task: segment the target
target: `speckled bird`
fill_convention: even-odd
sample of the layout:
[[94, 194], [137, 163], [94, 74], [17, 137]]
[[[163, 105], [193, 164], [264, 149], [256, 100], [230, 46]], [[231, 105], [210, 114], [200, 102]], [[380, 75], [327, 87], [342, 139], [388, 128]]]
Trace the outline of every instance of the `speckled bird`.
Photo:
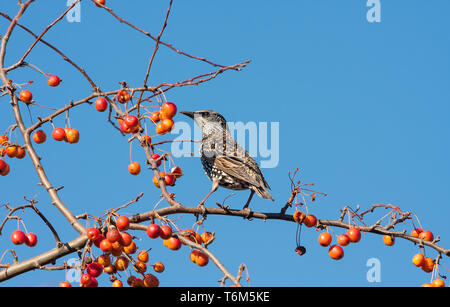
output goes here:
[[201, 110], [194, 112], [179, 112], [193, 119], [200, 128], [202, 132], [202, 139], [200, 149], [200, 156], [202, 165], [205, 172], [212, 182], [212, 187], [210, 192], [202, 201], [198, 206], [202, 206], [209, 196], [217, 190], [219, 186], [233, 190], [245, 190], [250, 189], [251, 193], [243, 209], [247, 209], [255, 192], [262, 198], [274, 200], [268, 190], [270, 189], [258, 165], [245, 149], [240, 146], [233, 138], [228, 128], [225, 118], [220, 114], [211, 110]]

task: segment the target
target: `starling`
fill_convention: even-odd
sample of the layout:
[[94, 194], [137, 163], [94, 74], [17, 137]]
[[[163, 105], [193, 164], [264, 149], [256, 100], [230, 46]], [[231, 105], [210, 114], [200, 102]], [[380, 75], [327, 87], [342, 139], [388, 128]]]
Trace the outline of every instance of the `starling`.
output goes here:
[[233, 138], [228, 128], [227, 123], [224, 117], [218, 113], [211, 110], [203, 110], [194, 112], [179, 112], [193, 119], [202, 130], [202, 139], [200, 149], [200, 156], [202, 165], [205, 172], [212, 182], [212, 187], [210, 192], [201, 202], [199, 206], [203, 207], [204, 202], [208, 199], [209, 196], [217, 190], [219, 186], [233, 190], [245, 190], [250, 189], [251, 192], [247, 202], [244, 207], [247, 211], [251, 200], [255, 192], [262, 198], [274, 200], [268, 190], [270, 188], [257, 164], [247, 151], [238, 144]]

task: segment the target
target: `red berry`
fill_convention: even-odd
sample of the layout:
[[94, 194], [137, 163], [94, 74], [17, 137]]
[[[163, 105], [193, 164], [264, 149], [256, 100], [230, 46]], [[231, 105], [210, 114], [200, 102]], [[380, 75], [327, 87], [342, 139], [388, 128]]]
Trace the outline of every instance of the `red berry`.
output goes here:
[[100, 242], [99, 246], [101, 250], [105, 253], [111, 253], [113, 249], [113, 245], [112, 244], [109, 240], [105, 239], [104, 239]]
[[100, 112], [104, 112], [108, 107], [108, 103], [106, 99], [102, 97], [99, 97], [95, 102], [95, 106], [96, 110]]
[[25, 157], [26, 153], [25, 149], [23, 148], [19, 148], [21, 147], [17, 148], [17, 153], [16, 158], [21, 159]]
[[87, 237], [91, 240], [95, 241], [99, 239], [102, 236], [99, 230], [100, 229], [98, 229], [94, 227], [89, 227], [87, 231]]
[[112, 243], [117, 242], [120, 238], [120, 234], [118, 230], [114, 228], [110, 228], [106, 235], [106, 239], [110, 242]]
[[[95, 4], [97, 7], [102, 7], [100, 6], [103, 5], [105, 5], [106, 1], [104, 0], [94, 0]], [[100, 5], [98, 4], [102, 4], [101, 5]]]
[[169, 226], [164, 225], [160, 227], [160, 237], [164, 240], [169, 239], [172, 235], [172, 228]]
[[419, 238], [422, 239], [426, 241], [433, 241], [434, 237], [433, 233], [432, 232], [427, 230], [428, 231], [424, 231], [419, 234]]
[[26, 238], [27, 239], [25, 235], [22, 231], [18, 230], [17, 230], [13, 232], [11, 236], [11, 241], [16, 245], [20, 245], [26, 242]]
[[60, 287], [71, 287], [71, 284], [69, 282], [65, 281], [63, 282], [61, 282], [59, 286]]
[[85, 287], [98, 287], [98, 282], [95, 277], [92, 277], [91, 275], [91, 283]]
[[28, 233], [26, 236], [26, 240], [25, 242], [27, 246], [32, 247], [36, 246], [38, 241], [36, 234], [32, 233]]
[[124, 231], [128, 230], [129, 226], [129, 218], [125, 216], [120, 216], [116, 221], [116, 225], [119, 231]]
[[5, 163], [6, 165], [3, 170], [0, 170], [0, 174], [1, 176], [5, 176], [9, 174], [10, 170], [10, 168], [9, 164]]
[[350, 241], [350, 239], [346, 234], [342, 234], [338, 236], [337, 241], [339, 245], [344, 246], [345, 246], [349, 245]]
[[337, 245], [334, 245], [330, 247], [329, 251], [329, 255], [332, 259], [337, 260], [339, 260], [343, 258], [344, 256], [344, 252], [341, 246]]
[[310, 228], [311, 227], [312, 227], [316, 226], [317, 222], [317, 218], [313, 215], [306, 215], [306, 216], [303, 222], [304, 222], [305, 225]]
[[152, 122], [157, 123], [160, 121], [160, 113], [159, 111], [155, 111], [151, 113], [150, 118]]
[[46, 135], [44, 131], [40, 130], [37, 130], [33, 136], [33, 140], [38, 144], [44, 143], [46, 140]]
[[31, 92], [27, 90], [23, 90], [25, 91], [21, 91], [19, 95], [19, 99], [24, 102], [27, 103], [31, 103], [32, 101], [33, 96]]
[[93, 281], [92, 279], [93, 277], [91, 275], [87, 274], [82, 274], [80, 278], [80, 281], [81, 285], [85, 286], [89, 286], [92, 282]]
[[100, 245], [103, 240], [105, 240], [105, 236], [104, 238], [103, 234], [100, 234], [100, 235], [97, 239], [93, 240], [94, 245], [99, 248], [100, 248]]
[[[157, 160], [161, 157], [160, 156], [159, 154], [154, 154], [150, 157], [152, 157], [152, 159]], [[160, 160], [156, 162], [157, 166], [159, 167], [161, 164], [161, 160]]]
[[152, 224], [147, 227], [147, 234], [149, 237], [154, 239], [160, 236], [161, 232], [160, 226], [156, 224]]
[[151, 137], [147, 135], [143, 135], [144, 138], [147, 144], [147, 145], [151, 145]]
[[55, 75], [51, 76], [48, 80], [48, 85], [54, 87], [58, 86], [61, 82], [62, 81], [58, 76]]
[[320, 234], [318, 240], [319, 240], [319, 244], [324, 247], [329, 246], [332, 241], [332, 237], [328, 232], [324, 232]]
[[180, 240], [178, 238], [174, 237], [170, 237], [169, 239], [165, 240], [164, 241], [164, 245], [168, 247], [169, 249], [174, 250], [178, 250], [180, 249], [182, 245]]
[[97, 277], [101, 275], [103, 271], [103, 269], [102, 265], [97, 262], [92, 262], [87, 266], [86, 271], [88, 274], [94, 277]]
[[136, 116], [132, 115], [127, 115], [129, 116], [125, 116], [124, 121], [126, 125], [132, 129], [136, 128], [138, 126], [139, 122], [138, 118]]
[[176, 179], [174, 175], [169, 174], [165, 174], [164, 178], [165, 184], [169, 186], [173, 186], [175, 183]]
[[6, 169], [7, 165], [7, 163], [2, 160], [0, 160], [0, 172], [2, 172]]
[[65, 130], [62, 128], [56, 128], [52, 133], [52, 137], [57, 141], [61, 141], [65, 140], [66, 136]]
[[181, 168], [177, 166], [175, 167], [173, 167], [171, 171], [171, 174], [175, 176], [176, 179], [177, 177], [177, 179], [181, 177], [182, 177], [183, 173]]
[[132, 132], [130, 131], [132, 130], [123, 120], [120, 123], [120, 130], [125, 133], [127, 134]]
[[359, 229], [352, 227], [354, 228], [350, 228], [347, 232], [348, 237], [349, 237], [351, 242], [354, 243], [356, 243], [360, 241], [361, 237], [361, 233]]
[[163, 119], [167, 118], [170, 119], [175, 116], [177, 112], [177, 108], [175, 104], [170, 102], [167, 102], [162, 105], [160, 114], [160, 118]]
[[418, 238], [421, 232], [422, 234], [423, 230], [422, 228], [417, 228], [411, 231], [411, 236]]

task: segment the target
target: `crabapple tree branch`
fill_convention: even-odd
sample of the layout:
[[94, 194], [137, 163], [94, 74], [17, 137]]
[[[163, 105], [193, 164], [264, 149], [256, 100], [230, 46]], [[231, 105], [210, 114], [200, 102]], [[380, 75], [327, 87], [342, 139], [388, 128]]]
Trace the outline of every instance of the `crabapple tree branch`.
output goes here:
[[[178, 225], [183, 221], [168, 219], [174, 215], [195, 219], [198, 228], [205, 222], [210, 214], [227, 218], [238, 217], [248, 221], [259, 219], [264, 221], [277, 220], [303, 225], [297, 218], [298, 208], [307, 207], [306, 197], [315, 202], [316, 194], [327, 195], [310, 190], [312, 184], [295, 183], [294, 175], [289, 174], [290, 196], [277, 212], [257, 212], [233, 209], [224, 203], [217, 203], [217, 208], [203, 208], [193, 205], [185, 205], [179, 202], [169, 188], [182, 173], [162, 171], [161, 163], [175, 166], [172, 153], [161, 149], [163, 145], [175, 142], [197, 142], [193, 140], [170, 140], [154, 141], [147, 135], [141, 123], [159, 124], [168, 119], [170, 124], [174, 115], [160, 114], [156, 120], [152, 119], [149, 108], [156, 107], [163, 113], [162, 106], [168, 104], [165, 93], [173, 89], [180, 89], [186, 86], [196, 86], [214, 79], [228, 71], [240, 71], [249, 64], [250, 60], [230, 65], [221, 65], [204, 58], [187, 53], [162, 40], [173, 6], [173, 0], [169, 0], [163, 23], [158, 35], [153, 35], [121, 17], [101, 0], [90, 1], [120, 22], [152, 39], [155, 43], [152, 53], [148, 55], [147, 69], [141, 87], [128, 85], [125, 81], [119, 82], [120, 86], [102, 90], [83, 68], [54, 45], [43, 39], [81, 0], [74, 2], [39, 34], [19, 22], [34, 0], [23, 2], [19, 1], [18, 13], [12, 18], [2, 11], [0, 15], [10, 22], [1, 40], [0, 51], [0, 98], [9, 96], [14, 123], [7, 129], [11, 132], [18, 130], [23, 140], [23, 144], [0, 137], [1, 157], [10, 148], [25, 149], [41, 184], [46, 190], [53, 204], [67, 221], [80, 235], [64, 244], [49, 219], [45, 217], [37, 207], [34, 199], [27, 204], [13, 208], [5, 204], [8, 212], [0, 225], [0, 236], [6, 222], [11, 219], [22, 219], [12, 215], [21, 210], [32, 209], [50, 229], [57, 243], [57, 247], [21, 262], [13, 249], [8, 249], [3, 256], [10, 252], [13, 256], [13, 263], [0, 265], [0, 282], [33, 270], [53, 271], [74, 268], [84, 270], [94, 262], [93, 246], [99, 247], [108, 258], [112, 255], [116, 258], [116, 264], [102, 265], [102, 270], [110, 269], [113, 275], [120, 269], [119, 260], [137, 267], [138, 261], [133, 257], [132, 243], [124, 244], [127, 238], [125, 230], [148, 230], [147, 222], [165, 224], [171, 229], [168, 238], [178, 240], [180, 244], [199, 251], [214, 263], [223, 275], [222, 284], [228, 279], [236, 286], [241, 286], [242, 274], [246, 269], [249, 282], [247, 264], [240, 265], [236, 276], [230, 273], [221, 260], [210, 251], [209, 246], [217, 240], [213, 232], [205, 241], [192, 241]], [[145, 171], [151, 171], [154, 177], [153, 182], [160, 193], [156, 199], [145, 199], [145, 203], [154, 205], [153, 210], [138, 208], [139, 212], [122, 221], [118, 212], [143, 199], [144, 193], [118, 207], [106, 210], [102, 216], [95, 216], [89, 212], [77, 215], [72, 211], [75, 205], [69, 206], [60, 199], [58, 192], [62, 187], [56, 189], [48, 177], [43, 164], [45, 153], [39, 156], [34, 146], [31, 135], [50, 123], [82, 105], [95, 103], [102, 98], [106, 101], [106, 105], [101, 111], [109, 110], [107, 121], [124, 136], [129, 135], [127, 144], [137, 142], [145, 155], [146, 165]], [[44, 107], [52, 110], [52, 114], [39, 114], [36, 120], [26, 127], [20, 105], [38, 105], [33, 101], [28, 101], [17, 94], [18, 89], [31, 84], [11, 81], [9, 73], [19, 68], [40, 70], [36, 65], [25, 61], [38, 43], [45, 45], [76, 69], [91, 87], [85, 97], [76, 101], [67, 98], [67, 103], [56, 108]], [[438, 265], [443, 255], [450, 256], [450, 250], [438, 244], [439, 236], [430, 240], [408, 234], [406, 230], [400, 231], [394, 230], [412, 219], [414, 214], [391, 204], [376, 204], [361, 213], [359, 206], [355, 210], [347, 206], [342, 209], [337, 219], [317, 219], [312, 227], [329, 230], [333, 228], [349, 229], [356, 228], [363, 232], [407, 240], [422, 248], [428, 247], [438, 252], [434, 268]], [[208, 64], [212, 71], [193, 74], [184, 81], [167, 81], [151, 84], [150, 73], [161, 45], [183, 56]], [[17, 62], [8, 67], [4, 66], [8, 43], [16, 26], [28, 33], [34, 40]], [[83, 263], [79, 266], [56, 265], [56, 261], [76, 252]], [[370, 225], [364, 224], [364, 217], [380, 212], [382, 207], [389, 212]], [[139, 272], [145, 281], [154, 281], [151, 275]], [[0, 175], [7, 175], [6, 164], [0, 164]], [[137, 124], [129, 127], [124, 121], [135, 119]], [[157, 135], [163, 136], [171, 130], [171, 126]], [[93, 227], [83, 226], [80, 221], [87, 224], [94, 220]], [[140, 165], [138, 171], [129, 169], [131, 174], [139, 175]], [[154, 155], [157, 149], [163, 151], [163, 155]], [[164, 200], [169, 204], [165, 207], [160, 206]], [[109, 238], [115, 235], [121, 236], [114, 240]], [[295, 214], [287, 213], [295, 207]], [[137, 238], [128, 234], [131, 241]], [[69, 141], [65, 131], [64, 141]], [[137, 116], [131, 115], [135, 111]]]

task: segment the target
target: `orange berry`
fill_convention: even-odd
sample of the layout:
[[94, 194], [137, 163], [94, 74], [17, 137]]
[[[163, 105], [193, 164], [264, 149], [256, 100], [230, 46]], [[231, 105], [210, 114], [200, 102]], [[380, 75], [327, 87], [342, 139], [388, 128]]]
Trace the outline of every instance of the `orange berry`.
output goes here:
[[9, 140], [9, 137], [6, 135], [0, 135], [0, 146], [6, 145]]
[[116, 225], [119, 231], [124, 231], [128, 230], [130, 222], [128, 217], [126, 216], [119, 216], [116, 221]]
[[64, 129], [62, 128], [56, 128], [52, 133], [52, 137], [57, 141], [62, 141], [66, 139], [66, 133]]
[[18, 150], [16, 146], [10, 146], [6, 148], [6, 155], [8, 155], [8, 157], [13, 158], [17, 156]]
[[144, 262], [142, 263], [147, 263], [149, 260], [149, 255], [147, 251], [143, 250], [139, 252], [137, 257], [139, 261]]
[[424, 260], [424, 262], [421, 268], [422, 268], [422, 270], [428, 273], [432, 272], [434, 268], [435, 264], [433, 259], [429, 257], [426, 257]]
[[160, 113], [159, 111], [155, 111], [151, 113], [150, 118], [152, 122], [157, 123], [160, 121]]
[[69, 282], [65, 281], [63, 282], [61, 282], [59, 286], [60, 287], [71, 287], [71, 284]]
[[118, 279], [117, 279], [113, 282], [112, 287], [123, 287], [123, 285], [122, 281], [121, 281]]
[[422, 239], [426, 241], [433, 241], [434, 237], [433, 233], [432, 232], [427, 230], [428, 231], [424, 231], [419, 234], [419, 238]]
[[206, 244], [208, 242], [212, 239], [213, 235], [212, 233], [208, 232], [204, 232], [201, 236], [201, 238], [203, 242], [204, 243]]
[[162, 122], [161, 122], [157, 124], [156, 128], [155, 132], [156, 130], [156, 133], [161, 135], [166, 133], [167, 131], [165, 129], [164, 124], [163, 126]]
[[432, 287], [445, 287], [445, 284], [443, 280], [441, 279], [435, 279], [432, 283]]
[[115, 266], [118, 271], [124, 271], [128, 268], [129, 262], [125, 257], [119, 256], [121, 257], [116, 258], [115, 262]]
[[105, 5], [106, 1], [104, 0], [94, 0], [95, 4], [97, 7], [101, 7], [101, 5]]
[[169, 119], [175, 116], [177, 112], [177, 108], [175, 104], [170, 102], [166, 102], [161, 106], [161, 110], [160, 115], [161, 119], [169, 118], [167, 119]]
[[151, 145], [151, 137], [147, 135], [143, 135], [144, 138], [147, 144], [147, 145]]
[[31, 92], [27, 90], [24, 90], [20, 92], [19, 97], [20, 100], [28, 104], [29, 103], [33, 102], [32, 101], [33, 96]]
[[343, 258], [344, 256], [344, 252], [341, 246], [337, 245], [334, 245], [330, 247], [329, 251], [329, 255], [332, 259], [337, 260], [339, 260]]
[[145, 263], [138, 261], [134, 264], [134, 268], [136, 272], [141, 273], [145, 273], [147, 270], [147, 265]]
[[144, 281], [144, 286], [147, 287], [158, 287], [159, 285], [159, 281], [157, 277], [153, 275], [148, 273], [149, 274], [145, 274]]
[[393, 246], [395, 243], [395, 237], [389, 235], [385, 235], [383, 238], [384, 242], [385, 245], [389, 246]]
[[164, 272], [165, 268], [164, 264], [160, 262], [156, 262], [153, 266], [153, 267], [155, 271], [155, 272], [160, 273]]
[[174, 121], [172, 119], [168, 118], [164, 119], [163, 118], [160, 124], [162, 125], [165, 132], [169, 132], [173, 129], [174, 123]]
[[304, 224], [308, 227], [310, 228], [316, 226], [317, 222], [317, 218], [313, 215], [306, 215], [305, 219], [304, 220]]
[[137, 251], [137, 247], [135, 242], [133, 240], [132, 243], [127, 246], [126, 245], [123, 249], [125, 253], [129, 254], [133, 254]]
[[[10, 171], [10, 167], [9, 164], [5, 163], [7, 165], [5, 166], [4, 166], [3, 170], [0, 170], [0, 175], [2, 176], [6, 176], [8, 175]], [[1, 159], [0, 161], [2, 161]]]
[[350, 228], [347, 232], [348, 237], [349, 237], [351, 242], [354, 243], [356, 243], [360, 241], [361, 237], [361, 233], [359, 229], [352, 227], [354, 228]]
[[58, 76], [54, 75], [52, 75], [48, 80], [48, 85], [52, 87], [55, 87], [59, 85], [62, 81]]
[[68, 143], [73, 144], [78, 143], [80, 136], [78, 130], [73, 128], [70, 128], [66, 130], [66, 139]]
[[96, 261], [104, 267], [107, 267], [111, 265], [111, 259], [109, 255], [107, 254], [103, 254], [103, 255], [98, 256]]
[[158, 180], [156, 176], [154, 176], [152, 180], [154, 184], [157, 188], [160, 188], [160, 185]]
[[181, 247], [181, 242], [178, 238], [174, 237], [171, 237], [170, 239], [164, 240], [165, 244], [169, 249], [174, 250], [179, 250]]
[[131, 100], [131, 97], [129, 92], [125, 90], [121, 90], [117, 93], [116, 98], [120, 103], [124, 104], [130, 100]]
[[318, 240], [320, 245], [326, 247], [330, 245], [332, 241], [332, 237], [328, 232], [324, 232], [320, 234]]
[[195, 262], [197, 265], [202, 267], [207, 265], [209, 262], [209, 257], [204, 253], [200, 251], [199, 251], [195, 260], [196, 260]]
[[302, 211], [296, 210], [293, 215], [293, 217], [294, 221], [300, 224], [302, 224], [304, 220], [306, 217], [306, 216]]
[[37, 130], [33, 136], [33, 140], [38, 144], [44, 143], [46, 140], [46, 135], [44, 131], [40, 130]]
[[16, 158], [21, 159], [23, 159], [24, 158], [26, 154], [26, 150], [24, 148], [20, 148], [20, 147], [17, 149], [17, 153]]
[[423, 229], [421, 228], [417, 228], [411, 231], [411, 236], [418, 238], [420, 233], [424, 232], [423, 231]]
[[345, 246], [349, 245], [350, 241], [350, 239], [346, 234], [342, 234], [338, 236], [337, 241], [339, 245], [344, 246]]
[[420, 267], [424, 265], [425, 261], [425, 257], [421, 254], [416, 254], [415, 256], [414, 254], [412, 261], [415, 266]]
[[134, 175], [138, 175], [140, 173], [141, 169], [140, 164], [137, 162], [132, 162], [128, 167], [128, 171], [129, 169], [130, 174]]
[[181, 177], [182, 177], [183, 173], [181, 168], [177, 166], [175, 167], [173, 167], [171, 171], [171, 174], [175, 176], [176, 179], [177, 177], [177, 179]]

